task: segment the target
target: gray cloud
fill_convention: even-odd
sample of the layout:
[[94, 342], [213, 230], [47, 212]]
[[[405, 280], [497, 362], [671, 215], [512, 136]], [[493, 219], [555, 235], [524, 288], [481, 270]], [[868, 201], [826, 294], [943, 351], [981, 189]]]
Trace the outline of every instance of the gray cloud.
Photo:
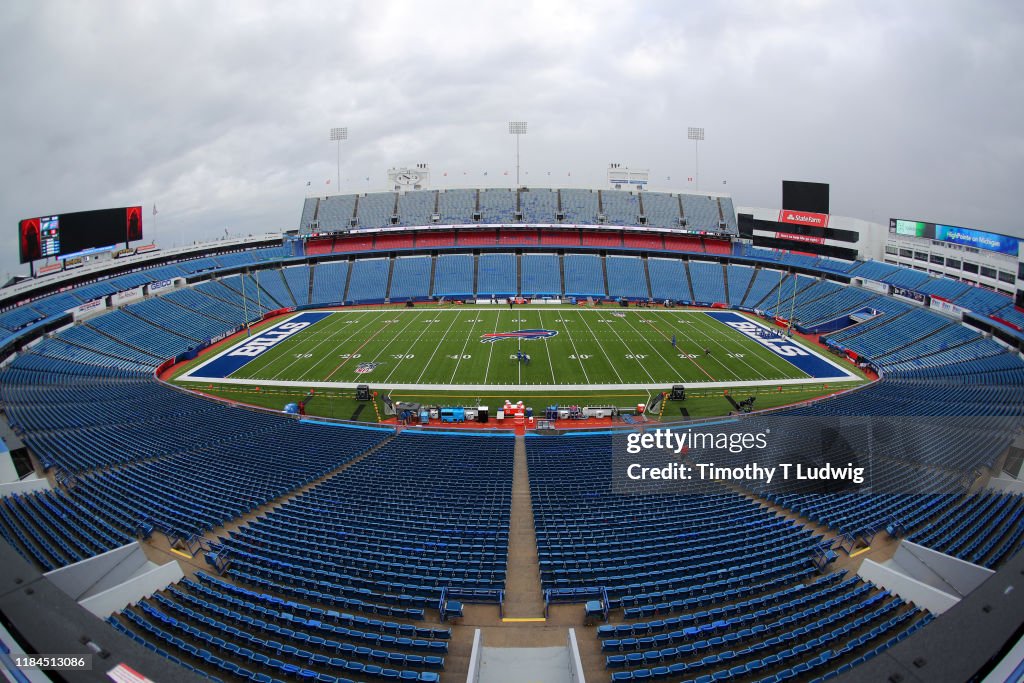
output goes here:
[[224, 2], [129, 3], [125, 2], [14, 2], [0, 16], [0, 150], [0, 225], [7, 225], [0, 270], [18, 272], [14, 222], [23, 216], [137, 203], [146, 205], [147, 231], [161, 243], [295, 227], [308, 180], [315, 191], [335, 191], [335, 148], [326, 135], [330, 126], [349, 125], [350, 138], [342, 147], [342, 186], [357, 190], [380, 189], [388, 166], [429, 161], [438, 187], [512, 183], [515, 141], [505, 132], [508, 119], [528, 119], [531, 132], [522, 139], [524, 180], [537, 185], [600, 186], [608, 161], [650, 168], [654, 185], [684, 190], [695, 165], [685, 126], [704, 125], [708, 135], [700, 150], [702, 186], [729, 189], [740, 205], [776, 206], [781, 178], [831, 181], [834, 213], [878, 220], [900, 215], [1021, 234], [1015, 202], [1024, 166], [1022, 134], [1024, 11], [1019, 3], [883, 2], [526, 2], [513, 5], [474, 2], [280, 3]]

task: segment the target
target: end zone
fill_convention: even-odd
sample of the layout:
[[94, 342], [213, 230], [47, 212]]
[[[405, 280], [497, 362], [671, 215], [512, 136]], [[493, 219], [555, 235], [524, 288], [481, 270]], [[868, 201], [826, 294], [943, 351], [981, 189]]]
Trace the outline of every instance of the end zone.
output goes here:
[[246, 337], [231, 347], [192, 369], [180, 377], [179, 380], [192, 381], [224, 380], [264, 352], [286, 339], [331, 315], [331, 312], [323, 311], [297, 313], [253, 336]]
[[705, 311], [706, 315], [726, 325], [771, 351], [807, 375], [817, 380], [842, 381], [852, 379], [859, 379], [854, 373], [793, 340], [782, 337], [775, 330], [734, 312], [728, 311]]

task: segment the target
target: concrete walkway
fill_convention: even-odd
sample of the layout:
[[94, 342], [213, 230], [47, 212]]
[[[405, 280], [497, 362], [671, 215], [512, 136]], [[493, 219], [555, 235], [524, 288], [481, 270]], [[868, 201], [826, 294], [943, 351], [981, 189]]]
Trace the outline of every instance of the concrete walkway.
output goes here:
[[504, 616], [508, 618], [534, 618], [543, 617], [543, 600], [539, 572], [539, 566], [527, 464], [525, 438], [519, 434], [515, 440], [512, 500], [510, 521], [508, 559], [505, 589]]
[[480, 672], [479, 683], [570, 683], [568, 647], [508, 648], [483, 647]]

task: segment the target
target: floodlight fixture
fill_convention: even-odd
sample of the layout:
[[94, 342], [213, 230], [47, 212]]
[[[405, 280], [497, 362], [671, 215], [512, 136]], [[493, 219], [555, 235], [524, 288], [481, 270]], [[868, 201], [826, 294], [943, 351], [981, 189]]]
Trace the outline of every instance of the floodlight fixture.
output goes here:
[[330, 141], [335, 141], [337, 144], [337, 163], [336, 192], [340, 192], [340, 143], [348, 138], [348, 127], [334, 127], [330, 129]]
[[526, 134], [528, 123], [525, 121], [509, 121], [509, 133], [516, 136], [516, 184], [517, 190], [520, 186], [520, 136]]
[[699, 190], [699, 159], [698, 142], [704, 140], [704, 127], [688, 127], [688, 139], [694, 141], [695, 159], [695, 171], [694, 175], [695, 183], [695, 189]]

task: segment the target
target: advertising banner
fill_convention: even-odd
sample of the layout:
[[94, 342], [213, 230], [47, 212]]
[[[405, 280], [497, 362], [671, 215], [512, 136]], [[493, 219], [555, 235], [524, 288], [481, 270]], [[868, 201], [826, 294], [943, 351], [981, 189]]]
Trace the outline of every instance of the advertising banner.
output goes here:
[[96, 313], [107, 308], [106, 298], [98, 298], [82, 304], [68, 311], [73, 317], [76, 320], [88, 315]]
[[936, 232], [936, 239], [943, 241], [1014, 256], [1018, 255], [1019, 245], [1019, 240], [1013, 237], [977, 230], [936, 224], [935, 228]]
[[151, 294], [170, 289], [174, 287], [174, 279], [169, 279], [150, 283], [148, 286], [149, 293]]
[[863, 287], [872, 291], [887, 295], [889, 292], [890, 285], [882, 282], [866, 279], [857, 279]]
[[928, 305], [928, 295], [912, 290], [895, 286], [891, 287], [892, 295], [903, 298], [922, 305]]
[[112, 300], [115, 306], [117, 306], [136, 300], [143, 298], [143, 285], [132, 289], [116, 293], [112, 296]]
[[811, 235], [805, 235], [790, 233], [776, 232], [774, 236], [778, 239], [782, 239], [806, 243], [821, 244], [825, 244], [825, 238]]
[[964, 312], [969, 310], [935, 296], [930, 297], [929, 307], [933, 309], [951, 316], [960, 318]]
[[912, 221], [900, 219], [894, 219], [895, 233], [899, 235], [924, 238], [929, 237], [928, 230], [928, 224], [920, 221]]
[[778, 222], [783, 223], [806, 225], [817, 227], [827, 227], [829, 222], [829, 214], [790, 210], [786, 209], [779, 212]]

